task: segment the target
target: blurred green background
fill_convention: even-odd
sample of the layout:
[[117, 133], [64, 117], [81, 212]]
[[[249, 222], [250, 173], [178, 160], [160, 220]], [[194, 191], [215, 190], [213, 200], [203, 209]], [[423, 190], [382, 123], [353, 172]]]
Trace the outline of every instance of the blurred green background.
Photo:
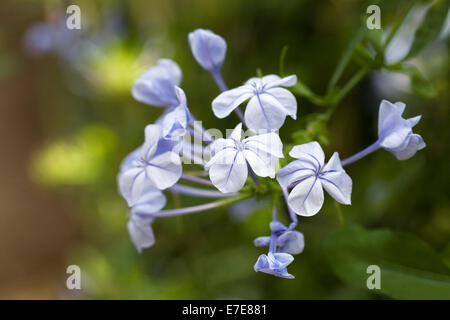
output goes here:
[[[69, 1], [41, 1], [7, 0], [0, 3], [0, 194], [0, 298], [197, 299], [329, 299], [450, 298], [448, 268], [450, 264], [449, 139], [449, 14], [441, 14], [448, 0], [427, 19], [423, 17], [431, 1], [367, 1], [261, 0]], [[352, 206], [338, 206], [328, 196], [320, 213], [310, 218], [300, 217], [299, 230], [304, 233], [306, 248], [288, 268], [295, 280], [280, 279], [253, 271], [253, 265], [264, 250], [253, 247], [253, 239], [269, 233], [271, 209], [264, 206], [232, 214], [227, 208], [189, 216], [157, 220], [153, 225], [157, 244], [138, 255], [126, 231], [127, 205], [117, 192], [116, 177], [121, 159], [142, 142], [144, 127], [162, 114], [162, 109], [139, 104], [131, 96], [131, 84], [147, 68], [163, 57], [174, 59], [183, 70], [182, 88], [186, 91], [189, 107], [207, 128], [233, 128], [236, 122], [234, 115], [220, 121], [212, 114], [211, 101], [220, 93], [210, 76], [192, 58], [186, 35], [198, 27], [209, 28], [226, 39], [228, 47], [223, 76], [229, 87], [237, 86], [258, 73], [295, 74], [311, 91], [299, 86], [293, 89], [299, 104], [298, 121], [287, 120], [280, 133], [285, 144], [320, 140], [328, 156], [337, 150], [344, 159], [376, 140], [378, 107], [381, 99], [406, 102], [407, 117], [422, 114], [423, 118], [414, 131], [422, 135], [428, 146], [407, 161], [398, 161], [388, 152], [380, 151], [347, 168], [353, 180]], [[353, 278], [353, 267], [363, 262], [387, 260], [397, 272], [413, 273], [398, 280], [405, 293], [391, 288], [376, 292], [367, 289], [358, 270]], [[381, 30], [368, 30], [356, 45], [335, 90], [326, 94], [329, 81], [351, 40], [365, 27], [366, 9], [372, 3], [381, 7]], [[408, 52], [408, 33], [425, 21], [429, 31], [425, 49], [397, 64], [399, 54]], [[65, 9], [71, 3], [81, 7], [82, 31], [64, 29]], [[66, 290], [66, 267], [72, 264], [80, 266], [82, 273], [82, 291]], [[399, 35], [385, 51], [378, 46], [397, 25]], [[39, 39], [31, 34], [37, 23], [45, 23], [50, 31]], [[170, 198], [170, 206], [198, 203], [196, 199]], [[334, 100], [356, 73], [358, 82], [346, 94]], [[440, 283], [430, 289], [421, 277], [424, 275]], [[352, 235], [358, 239], [368, 237], [375, 243], [351, 243]], [[368, 231], [351, 229], [354, 224], [362, 225]], [[280, 63], [280, 56], [286, 46], [284, 62]], [[388, 235], [375, 233], [380, 229], [387, 230]]]

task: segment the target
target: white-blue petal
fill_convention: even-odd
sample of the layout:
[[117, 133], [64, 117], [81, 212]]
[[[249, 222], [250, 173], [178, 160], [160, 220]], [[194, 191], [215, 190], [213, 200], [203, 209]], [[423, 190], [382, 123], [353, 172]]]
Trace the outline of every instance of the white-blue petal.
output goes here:
[[315, 141], [307, 143], [300, 145], [294, 146], [289, 153], [290, 156], [294, 158], [302, 158], [306, 155], [312, 159], [316, 164], [313, 166], [318, 167], [324, 166], [323, 165], [325, 160], [325, 156], [323, 151], [319, 143]]
[[252, 90], [247, 86], [243, 86], [223, 92], [213, 100], [212, 104], [212, 108], [214, 113], [216, 117], [220, 118], [224, 118], [227, 116], [236, 108], [242, 103], [253, 96]]
[[286, 116], [286, 111], [276, 98], [266, 93], [262, 93], [252, 97], [247, 105], [244, 116], [246, 124], [252, 131], [258, 132], [261, 130], [267, 132], [278, 130], [284, 123]]
[[149, 165], [145, 166], [146, 175], [153, 185], [157, 187], [158, 189], [163, 190], [172, 186], [178, 181], [182, 174], [182, 167], [181, 160], [178, 154], [170, 151], [153, 157], [149, 162]]
[[324, 167], [320, 175], [320, 179], [323, 187], [334, 199], [340, 203], [348, 205], [351, 205], [352, 180], [348, 174], [343, 169], [337, 151], [332, 156], [328, 162]]
[[316, 175], [317, 169], [313, 166], [311, 162], [305, 162], [301, 160], [294, 160], [284, 167], [278, 171], [277, 175], [277, 179], [281, 186], [286, 188], [291, 185], [291, 184]]
[[143, 168], [137, 168], [133, 167], [119, 174], [119, 190], [121, 194], [126, 200], [130, 207], [137, 203], [141, 195], [144, 188], [145, 182], [146, 177]]
[[154, 245], [155, 241], [154, 235], [151, 226], [153, 219], [145, 218], [141, 218], [133, 215], [127, 225], [128, 232], [132, 241], [139, 253], [143, 250], [142, 249], [150, 247]]
[[288, 115], [294, 119], [296, 119], [297, 109], [297, 101], [295, 97], [289, 90], [282, 88], [277, 87], [275, 88], [271, 88], [265, 91], [266, 94], [269, 94], [275, 97], [285, 109], [287, 115]]
[[324, 200], [324, 196], [322, 186], [320, 181], [321, 180], [314, 176], [306, 179], [297, 184], [290, 193], [288, 199], [288, 204], [295, 213], [302, 216], [312, 216], [316, 214], [321, 208], [323, 204]]
[[227, 193], [239, 191], [244, 185], [248, 174], [247, 164], [242, 153], [236, 150], [226, 149], [216, 154], [210, 161], [209, 174], [211, 181], [217, 189], [224, 193]]
[[277, 242], [278, 250], [281, 252], [291, 254], [299, 254], [303, 251], [304, 247], [304, 237], [302, 233], [297, 231], [288, 231], [284, 233], [279, 237], [278, 236]]

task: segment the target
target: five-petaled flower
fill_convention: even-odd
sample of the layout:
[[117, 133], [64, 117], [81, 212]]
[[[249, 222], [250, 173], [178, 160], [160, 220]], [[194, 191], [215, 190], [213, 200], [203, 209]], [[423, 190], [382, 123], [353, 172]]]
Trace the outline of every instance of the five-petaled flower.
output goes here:
[[410, 158], [419, 150], [423, 149], [426, 145], [421, 136], [412, 132], [412, 128], [420, 121], [421, 116], [417, 116], [409, 119], [404, 119], [402, 115], [405, 108], [405, 104], [401, 102], [392, 103], [386, 100], [383, 100], [380, 105], [379, 113], [378, 136], [378, 142], [381, 147], [393, 153], [398, 160], [405, 160]]
[[324, 165], [325, 156], [323, 150], [316, 141], [296, 146], [290, 151], [289, 155], [296, 159], [284, 167], [278, 172], [277, 179], [281, 186], [287, 188], [293, 187], [288, 198], [288, 204], [298, 215], [307, 216], [315, 215], [323, 205], [324, 197], [322, 186], [337, 202], [349, 205], [351, 202], [352, 180], [343, 169], [337, 151], [333, 154], [328, 163]]
[[289, 87], [294, 85], [297, 81], [297, 77], [293, 75], [287, 77], [281, 78], [276, 75], [268, 75], [261, 78], [251, 78], [242, 86], [223, 92], [213, 100], [212, 105], [214, 114], [219, 118], [223, 118], [227, 116], [242, 103], [250, 98], [245, 111], [245, 124], [252, 130], [256, 132], [260, 130], [273, 131], [280, 129], [288, 115], [292, 118], [296, 120], [297, 108], [297, 102], [293, 94], [286, 89], [279, 86]]
[[173, 151], [175, 142], [161, 138], [161, 127], [158, 125], [148, 125], [145, 129], [145, 142], [142, 147], [132, 153], [133, 155], [140, 154], [134, 161], [119, 173], [119, 190], [130, 206], [136, 205], [144, 189], [146, 182], [161, 190], [168, 188], [175, 184], [181, 176], [182, 172], [182, 168], [180, 156]]
[[278, 135], [273, 132], [252, 136], [241, 141], [242, 129], [242, 123], [238, 123], [228, 139], [217, 139], [211, 146], [211, 153], [212, 157], [206, 165], [212, 183], [223, 193], [235, 192], [241, 189], [244, 185], [248, 175], [248, 167], [252, 168], [256, 175], [263, 177], [275, 177], [276, 166], [278, 158], [283, 158], [282, 147], [282, 143]]
[[161, 107], [174, 106], [178, 105], [179, 103], [175, 89], [175, 86], [179, 86], [181, 81], [182, 75], [181, 69], [179, 67], [175, 62], [169, 59], [159, 59], [157, 65], [149, 69], [138, 79], [135, 82], [132, 89], [132, 96], [138, 101], [149, 105]]

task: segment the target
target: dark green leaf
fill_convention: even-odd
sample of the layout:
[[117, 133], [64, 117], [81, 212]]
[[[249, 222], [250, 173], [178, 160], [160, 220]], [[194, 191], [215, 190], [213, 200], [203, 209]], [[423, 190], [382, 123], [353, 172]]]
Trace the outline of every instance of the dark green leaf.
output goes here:
[[368, 290], [366, 283], [369, 276], [366, 269], [371, 265], [376, 265], [380, 267], [381, 273], [381, 288], [372, 290], [390, 297], [400, 299], [450, 299], [450, 271], [436, 252], [426, 243], [410, 234], [394, 232], [387, 230], [368, 231], [359, 226], [346, 226], [331, 234], [324, 242], [324, 252], [333, 270], [342, 280], [350, 285]]

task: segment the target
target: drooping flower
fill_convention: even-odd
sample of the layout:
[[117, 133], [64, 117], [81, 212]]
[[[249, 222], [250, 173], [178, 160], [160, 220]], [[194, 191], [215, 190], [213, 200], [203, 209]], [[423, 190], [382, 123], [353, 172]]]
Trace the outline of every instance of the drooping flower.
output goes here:
[[162, 136], [166, 139], [177, 140], [186, 134], [186, 130], [189, 122], [191, 118], [190, 112], [187, 106], [186, 96], [183, 90], [175, 85], [175, 91], [178, 101], [178, 105], [170, 107], [167, 110], [159, 120], [156, 123], [162, 126]]
[[400, 102], [392, 103], [386, 100], [383, 100], [380, 105], [379, 113], [378, 136], [378, 142], [381, 147], [390, 152], [399, 160], [405, 160], [410, 158], [419, 150], [423, 149], [426, 145], [421, 136], [412, 132], [412, 128], [420, 121], [421, 116], [405, 119], [402, 116], [405, 108], [405, 104]]
[[180, 85], [182, 74], [181, 70], [175, 62], [169, 59], [159, 59], [156, 66], [150, 68], [138, 79], [135, 82], [132, 89], [132, 96], [138, 101], [149, 105], [161, 107], [173, 106], [177, 106], [179, 103], [176, 92], [175, 87]]
[[314, 215], [319, 211], [323, 204], [324, 199], [323, 188], [338, 202], [347, 205], [351, 203], [352, 180], [343, 169], [337, 152], [334, 153], [328, 162], [324, 165], [325, 156], [323, 150], [316, 141], [296, 146], [290, 151], [289, 155], [294, 158], [299, 159], [293, 161], [284, 167], [278, 172], [277, 179], [281, 186], [286, 188], [294, 186], [288, 197], [288, 204], [297, 215], [308, 216]]
[[[148, 125], [145, 129], [145, 144], [124, 160], [127, 164], [122, 165], [123, 170], [119, 173], [118, 179], [120, 192], [127, 201], [130, 207], [136, 204], [142, 193], [146, 184], [149, 183], [158, 189], [163, 190], [175, 184], [181, 176], [182, 172], [181, 160], [179, 156], [173, 149], [177, 144], [173, 141], [161, 139], [161, 127], [158, 125]], [[132, 161], [132, 156], [139, 156]]]
[[210, 30], [204, 29], [197, 29], [194, 31], [189, 33], [188, 38], [191, 50], [196, 60], [204, 69], [209, 71], [214, 72], [218, 71], [221, 67], [223, 63], [225, 57], [227, 46], [225, 40], [221, 37]]
[[262, 272], [273, 275], [279, 277], [290, 279], [296, 278], [287, 272], [287, 266], [294, 260], [293, 256], [287, 253], [275, 253], [269, 252], [267, 255], [265, 254], [260, 255], [254, 267], [255, 272]]
[[241, 141], [242, 127], [242, 123], [239, 123], [235, 128], [229, 138], [225, 139], [221, 138], [216, 140], [211, 147], [212, 157], [205, 167], [209, 170], [209, 176], [213, 184], [223, 193], [235, 192], [241, 189], [244, 185], [248, 175], [248, 166], [254, 171], [256, 175], [263, 177], [275, 177], [275, 172], [277, 159], [283, 157], [282, 150], [282, 143], [278, 135], [272, 132], [247, 138]]
[[228, 115], [242, 103], [250, 98], [245, 111], [245, 120], [247, 127], [256, 132], [260, 130], [273, 131], [278, 130], [284, 122], [287, 115], [296, 120], [297, 108], [297, 102], [293, 94], [286, 89], [279, 86], [289, 87], [294, 85], [297, 81], [297, 77], [293, 75], [283, 78], [281, 78], [276, 75], [268, 75], [261, 78], [251, 78], [242, 86], [224, 92], [214, 99], [212, 103], [213, 112], [219, 118], [224, 118]]
[[[277, 235], [276, 246], [276, 252], [288, 253], [293, 255], [295, 254], [299, 254], [303, 251], [304, 247], [304, 237], [302, 233], [298, 231], [292, 230], [287, 230], [288, 228], [280, 222], [276, 221], [277, 222], [271, 222], [270, 225], [271, 231]], [[258, 247], [269, 246], [271, 237], [269, 236], [264, 236], [254, 239], [254, 245]]]
[[127, 225], [127, 228], [131, 239], [138, 251], [141, 252], [143, 248], [151, 247], [155, 241], [151, 224], [153, 223], [153, 219], [149, 214], [159, 211], [166, 205], [166, 198], [162, 192], [147, 182], [141, 196], [136, 204], [132, 208], [130, 211], [130, 219]]

